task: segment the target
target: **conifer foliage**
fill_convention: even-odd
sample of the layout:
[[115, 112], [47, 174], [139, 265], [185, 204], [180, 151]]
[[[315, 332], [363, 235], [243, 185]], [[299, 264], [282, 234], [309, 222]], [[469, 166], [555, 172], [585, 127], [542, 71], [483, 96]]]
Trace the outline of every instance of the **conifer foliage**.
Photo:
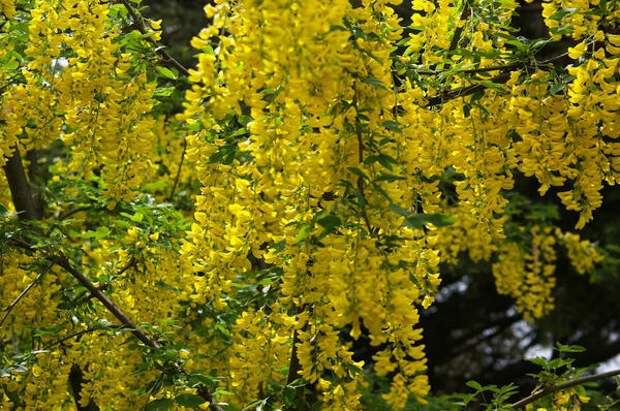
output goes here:
[[[371, 0], [218, 0], [204, 8], [209, 24], [190, 43], [197, 53], [197, 66], [185, 69], [159, 43], [161, 22], [145, 19], [138, 0], [0, 0], [0, 185], [0, 407], [8, 409], [169, 409], [198, 407], [216, 409], [366, 409], [373, 396], [400, 410], [412, 399], [425, 404], [429, 393], [420, 311], [431, 307], [441, 284], [440, 263], [458, 265], [460, 255], [491, 266], [498, 293], [513, 297], [517, 311], [531, 322], [553, 310], [557, 250], [567, 254], [578, 273], [587, 274], [604, 258], [594, 244], [560, 228], [535, 207], [522, 207], [514, 188], [516, 175], [536, 178], [541, 196], [552, 188], [565, 208], [577, 213], [576, 229], [584, 228], [602, 202], [601, 189], [620, 178], [620, 34], [618, 1], [544, 0], [541, 8], [550, 36], [532, 41], [516, 36], [511, 21], [519, 4], [509, 0], [413, 0], [411, 25], [405, 29], [393, 8], [401, 1]], [[563, 40], [571, 43], [567, 51], [540, 60], [540, 49]], [[355, 343], [374, 347], [370, 362], [355, 357]], [[379, 393], [373, 388], [377, 378], [390, 387]]]

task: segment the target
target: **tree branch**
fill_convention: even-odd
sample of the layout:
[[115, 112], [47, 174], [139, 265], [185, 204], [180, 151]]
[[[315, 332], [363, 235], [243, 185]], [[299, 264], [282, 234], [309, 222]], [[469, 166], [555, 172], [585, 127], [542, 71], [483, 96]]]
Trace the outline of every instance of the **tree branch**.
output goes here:
[[[121, 275], [126, 271], [137, 264], [137, 260], [132, 256], [128, 263], [122, 268], [117, 272], [113, 278], [119, 277]], [[95, 295], [89, 294], [81, 298], [75, 302], [75, 306], [78, 306], [87, 302]], [[100, 291], [104, 291], [108, 288], [110, 283], [105, 283], [97, 287]]]
[[34, 204], [21, 159], [19, 149], [15, 146], [13, 154], [7, 161], [3, 168], [5, 172], [15, 208], [18, 213], [19, 219], [24, 220], [39, 220], [41, 216]]
[[[428, 97], [426, 107], [431, 107], [439, 105], [456, 98], [463, 97], [482, 91], [488, 88], [488, 86], [481, 84], [475, 84], [463, 87], [447, 91], [429, 98]], [[502, 84], [507, 82], [510, 78], [510, 70], [521, 68], [531, 69], [533, 70], [541, 66], [551, 64], [567, 56], [567, 52], [546, 60], [540, 61], [516, 63], [504, 66], [503, 72], [489, 80], [491, 82], [497, 84]], [[494, 71], [499, 69], [499, 67], [494, 67], [488, 70], [486, 68], [464, 70], [460, 72], [467, 73], [473, 73], [485, 71]]]
[[578, 378], [565, 382], [561, 384], [542, 389], [529, 396], [522, 399], [510, 405], [510, 408], [519, 408], [533, 402], [538, 399], [561, 390], [589, 382], [595, 381], [614, 376], [620, 375], [620, 369]]
[[84, 378], [84, 375], [82, 370], [77, 364], [73, 364], [70, 371], [69, 376], [69, 382], [73, 392], [74, 396], [75, 403], [78, 411], [99, 411], [99, 407], [95, 404], [92, 398], [91, 398], [86, 406], [81, 406], [81, 402], [82, 394], [81, 396], [82, 386], [87, 382]]
[[293, 339], [291, 353], [286, 383], [288, 385], [292, 383], [297, 377], [297, 375], [300, 369], [300, 364], [299, 359], [297, 353], [297, 344], [299, 341], [298, 333], [296, 329], [293, 335]]
[[[292, 384], [295, 380], [299, 378], [299, 372], [301, 369], [297, 348], [299, 341], [299, 334], [297, 328], [294, 331], [288, 370], [286, 385]], [[308, 387], [307, 385], [300, 385], [295, 388], [298, 399], [302, 400], [306, 404], [307, 399], [305, 396], [305, 392]], [[299, 411], [307, 409], [299, 406], [291, 407], [285, 406], [282, 410], [289, 411]], [[303, 305], [297, 307], [297, 316], [303, 312], [307, 306]], [[307, 330], [309, 323], [305, 323], [301, 330]], [[311, 384], [310, 387], [314, 387], [309, 391], [314, 391], [315, 384]]]
[[81, 283], [85, 287], [89, 290], [91, 294], [101, 302], [126, 328], [130, 328], [135, 336], [146, 345], [154, 349], [162, 348], [158, 342], [151, 338], [143, 331], [119, 308], [97, 287], [86, 277], [72, 265], [66, 256], [60, 252], [57, 254], [47, 254], [46, 257], [49, 261], [62, 267]]

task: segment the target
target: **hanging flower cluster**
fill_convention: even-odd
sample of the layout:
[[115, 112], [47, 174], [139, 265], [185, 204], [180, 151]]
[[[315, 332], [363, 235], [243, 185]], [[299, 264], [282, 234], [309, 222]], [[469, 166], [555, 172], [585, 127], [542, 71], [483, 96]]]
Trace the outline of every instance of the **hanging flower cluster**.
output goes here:
[[[611, 140], [618, 108], [589, 96], [593, 109], [574, 97], [581, 67], [602, 84], [597, 95], [605, 101], [617, 92], [617, 57], [599, 51], [580, 66], [568, 69], [574, 80], [556, 79], [549, 67], [510, 66], [520, 53], [509, 41], [510, 20], [516, 6], [507, 2], [459, 6], [453, 2], [413, 2], [412, 33], [403, 56], [396, 55], [394, 45], [403, 35], [388, 1], [363, 1], [357, 8], [344, 1], [301, 4], [285, 2], [221, 1], [204, 9], [213, 22], [191, 43], [202, 52], [190, 79], [196, 83], [188, 94], [183, 119], [201, 130], [189, 137], [189, 150], [203, 186], [197, 201], [196, 221], [182, 255], [196, 261], [201, 280], [191, 291], [223, 312], [239, 288], [254, 280], [256, 262], [282, 269], [277, 309], [247, 312], [252, 321], [271, 325], [269, 333], [234, 333], [240, 340], [218, 363], [239, 399], [253, 396], [277, 370], [286, 370], [286, 356], [262, 357], [261, 368], [272, 370], [241, 383], [236, 375], [254, 359], [237, 349], [266, 350], [275, 341], [293, 341], [299, 361], [298, 375], [318, 387], [325, 404], [355, 408], [362, 364], [355, 362], [352, 342], [364, 334], [377, 349], [372, 366], [378, 375], [391, 375], [392, 386], [385, 398], [399, 408], [412, 392], [421, 399], [427, 389], [416, 306], [429, 306], [439, 283], [437, 269], [440, 258], [451, 262], [464, 250], [475, 260], [497, 259], [494, 268], [498, 291], [515, 297], [520, 312], [528, 319], [541, 317], [553, 307], [555, 244], [561, 236], [549, 227], [532, 227], [527, 251], [503, 230], [510, 218], [504, 193], [513, 188], [515, 172], [538, 178], [542, 195], [552, 186], [567, 186], [559, 196], [567, 208], [581, 212], [577, 227], [582, 227], [600, 205], [602, 182], [614, 183], [617, 144]], [[455, 82], [445, 91], [420, 76], [442, 72]], [[568, 81], [558, 94], [555, 82]], [[462, 75], [479, 71], [486, 77]], [[598, 37], [613, 40], [601, 31]], [[451, 189], [441, 182], [446, 176]], [[593, 118], [584, 122], [583, 113]]]

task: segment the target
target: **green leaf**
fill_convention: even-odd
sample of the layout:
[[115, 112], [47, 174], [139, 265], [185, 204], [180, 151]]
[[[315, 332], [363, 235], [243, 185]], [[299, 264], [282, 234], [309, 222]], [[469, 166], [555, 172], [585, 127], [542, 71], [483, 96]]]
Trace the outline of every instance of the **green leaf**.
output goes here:
[[9, 60], [0, 64], [0, 70], [4, 71], [13, 70], [17, 69], [19, 66], [19, 62], [14, 60]]
[[402, 216], [403, 216], [407, 217], [411, 215], [411, 211], [395, 204], [390, 204], [389, 209], [393, 212]]
[[178, 79], [177, 78], [176, 74], [171, 70], [165, 67], [159, 66], [157, 66], [156, 69], [160, 74], [166, 78], [174, 80]]
[[556, 35], [567, 35], [574, 32], [574, 27], [571, 25], [560, 25], [562, 26], [550, 28], [549, 30], [551, 34]]
[[131, 221], [138, 223], [142, 221], [144, 217], [143, 213], [137, 212], [133, 215], [132, 215], [129, 217]]
[[151, 402], [147, 404], [144, 408], [145, 411], [166, 411], [170, 409], [174, 403], [174, 400], [170, 399], [159, 399]]
[[342, 223], [339, 217], [335, 215], [327, 215], [317, 221], [320, 226], [324, 228], [327, 233], [332, 232], [335, 228], [339, 227]]
[[244, 128], [240, 128], [230, 135], [230, 137], [237, 137], [246, 134], [248, 134], [248, 130]]
[[541, 367], [545, 367], [547, 365], [547, 361], [545, 358], [539, 357], [535, 357], [537, 358], [530, 358], [525, 360], [528, 361], [532, 363]]
[[173, 94], [174, 90], [175, 92], [175, 87], [162, 87], [154, 90], [152, 94], [153, 97], [167, 97]]
[[365, 82], [366, 83], [375, 87], [378, 88], [382, 89], [387, 90], [387, 89], [379, 79], [372, 77], [374, 78], [368, 78], [364, 80]]
[[463, 108], [463, 111], [464, 117], [469, 117], [471, 109], [471, 105], [466, 103]]
[[453, 217], [435, 213], [431, 214], [417, 214], [409, 216], [405, 220], [405, 225], [411, 228], [416, 228], [420, 229], [424, 227], [424, 225], [429, 223], [437, 227], [441, 227], [451, 225], [457, 220]]
[[206, 400], [201, 397], [197, 395], [191, 394], [182, 394], [175, 397], [175, 402], [180, 405], [187, 407], [196, 407], [205, 402]]
[[168, 184], [167, 182], [163, 181], [158, 181], [156, 182], [148, 183], [142, 186], [142, 189], [146, 191], [157, 190], [162, 190], [166, 188]]
[[213, 376], [198, 374], [191, 374], [188, 379], [188, 384], [192, 387], [194, 387], [202, 385], [209, 386], [217, 383], [217, 378], [211, 377]]
[[280, 92], [281, 88], [279, 85], [278, 87], [274, 88], [267, 88], [262, 90], [261, 93], [267, 95], [272, 95], [276, 94]]
[[518, 3], [508, 0], [496, 0], [501, 4], [502, 4], [506, 5], [510, 7], [518, 7]]
[[377, 62], [382, 65], [383, 64], [383, 60], [368, 50], [362, 49], [359, 50], [361, 51]]
[[381, 153], [381, 154], [371, 156], [367, 157], [364, 161], [365, 164], [372, 164], [373, 162], [377, 162], [387, 169], [391, 171], [392, 169], [392, 164], [396, 164], [398, 163], [395, 159], [390, 156]]
[[395, 159], [390, 156], [383, 154], [378, 155], [378, 160], [381, 165], [387, 169], [391, 171], [392, 169], [392, 164], [398, 164], [398, 163]]
[[483, 388], [478, 382], [471, 380], [467, 382], [466, 385], [467, 386], [474, 389], [478, 391], [481, 391]]
[[547, 365], [549, 368], [554, 370], [571, 364], [574, 360], [572, 359], [555, 358], [551, 360], [550, 360]]
[[110, 6], [110, 10], [109, 13], [111, 17], [115, 18], [124, 17], [126, 16], [128, 12], [125, 6], [121, 4], [115, 4]]
[[582, 346], [576, 345], [564, 345], [560, 343], [556, 344], [558, 352], [582, 352], [586, 351], [586, 348]]
[[396, 121], [389, 120], [384, 122], [383, 123], [383, 127], [390, 131], [395, 132], [399, 134], [404, 134], [402, 130], [400, 128], [400, 123]]
[[503, 93], [505, 92], [504, 88], [501, 85], [490, 80], [478, 80], [477, 83], [487, 88], [489, 88], [497, 91]]
[[561, 82], [557, 82], [559, 83], [554, 83], [549, 89], [549, 94], [554, 95], [561, 91], [565, 86], [565, 84]]
[[84, 238], [91, 238], [98, 239], [96, 240], [102, 239], [110, 235], [111, 232], [110, 229], [104, 226], [103, 226], [96, 228], [96, 231], [87, 231], [81, 236]]
[[259, 411], [263, 410], [266, 405], [267, 405], [268, 399], [263, 399], [261, 400], [257, 400], [250, 403], [244, 407], [241, 411], [251, 411], [249, 410], [255, 411]]
[[57, 326], [53, 326], [41, 327], [33, 329], [33, 336], [36, 337], [40, 337], [44, 336], [51, 335], [55, 336], [59, 334], [59, 332], [63, 330], [65, 326], [59, 325]]
[[365, 180], [368, 180], [368, 178], [360, 169], [353, 167], [348, 167], [347, 169], [352, 173]]
[[559, 10], [550, 16], [549, 19], [556, 20], [560, 20], [575, 13], [577, 10], [577, 8], [564, 8]]
[[306, 239], [308, 236], [311, 230], [311, 224], [305, 224], [298, 233], [295, 239], [295, 242], [298, 243]]

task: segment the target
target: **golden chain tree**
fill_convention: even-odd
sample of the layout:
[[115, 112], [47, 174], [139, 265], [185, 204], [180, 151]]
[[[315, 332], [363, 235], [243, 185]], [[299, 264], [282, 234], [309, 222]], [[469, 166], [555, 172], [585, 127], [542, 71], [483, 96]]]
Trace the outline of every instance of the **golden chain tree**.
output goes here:
[[[391, 1], [218, 0], [204, 8], [210, 23], [191, 43], [199, 52], [197, 66], [187, 71], [158, 45], [160, 22], [142, 18], [136, 1], [0, 0], [0, 144], [2, 227], [0, 231], [0, 407], [30, 409], [130, 409], [213, 408], [362, 409], [369, 373], [391, 383], [382, 398], [395, 409], [401, 409], [411, 397], [423, 403], [429, 391], [419, 311], [432, 305], [441, 282], [439, 263], [457, 264], [459, 253], [491, 265], [498, 292], [511, 296], [524, 319], [539, 319], [552, 309], [556, 249], [563, 246], [578, 273], [590, 272], [602, 258], [594, 245], [545, 221], [525, 227], [516, 223], [510, 204], [516, 174], [536, 177], [541, 195], [556, 186], [563, 206], [580, 214], [576, 229], [582, 228], [602, 202], [601, 189], [620, 177], [620, 62], [619, 5], [616, 1], [546, 0], [541, 3], [550, 38], [532, 41], [516, 37], [510, 23], [518, 4], [508, 0], [414, 0], [412, 21], [406, 36]], [[535, 56], [542, 46], [563, 40], [572, 42], [567, 52], [541, 60]], [[353, 342], [363, 338], [377, 350], [369, 363], [354, 360]]]

